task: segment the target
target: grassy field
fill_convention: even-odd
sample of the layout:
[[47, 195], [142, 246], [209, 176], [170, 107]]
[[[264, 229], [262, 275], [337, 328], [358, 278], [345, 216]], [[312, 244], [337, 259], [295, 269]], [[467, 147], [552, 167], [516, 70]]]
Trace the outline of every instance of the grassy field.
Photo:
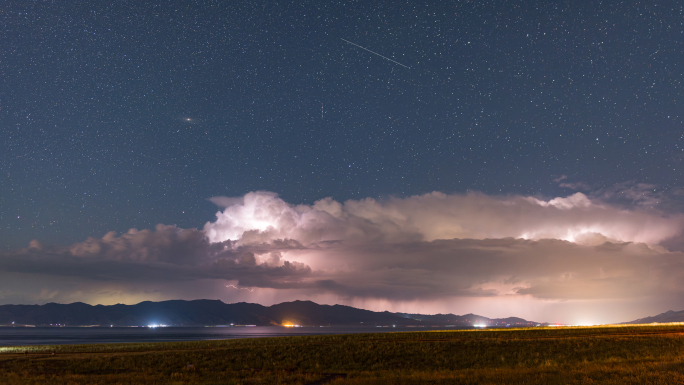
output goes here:
[[0, 384], [179, 384], [193, 383], [210, 384], [419, 384], [426, 383], [449, 384], [564, 384], [568, 383], [647, 384], [684, 383], [684, 325], [662, 325], [656, 326], [548, 328], [415, 332], [291, 337], [143, 344], [61, 345], [52, 346], [0, 348]]

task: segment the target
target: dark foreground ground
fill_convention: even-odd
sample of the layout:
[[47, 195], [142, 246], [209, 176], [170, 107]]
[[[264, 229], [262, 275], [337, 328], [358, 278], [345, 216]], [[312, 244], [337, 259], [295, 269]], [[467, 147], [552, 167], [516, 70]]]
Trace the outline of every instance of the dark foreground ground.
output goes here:
[[453, 384], [564, 384], [568, 383], [605, 384], [663, 384], [684, 383], [684, 325], [512, 329], [311, 336], [145, 344], [67, 345], [56, 346], [0, 348], [0, 384], [6, 384], [263, 384]]

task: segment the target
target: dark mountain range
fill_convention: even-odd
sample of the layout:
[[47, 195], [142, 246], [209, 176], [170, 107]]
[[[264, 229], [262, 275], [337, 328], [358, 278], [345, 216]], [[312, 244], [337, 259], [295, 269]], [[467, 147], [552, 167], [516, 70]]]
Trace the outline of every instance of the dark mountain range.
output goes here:
[[426, 315], [383, 312], [376, 312], [340, 305], [320, 305], [310, 301], [301, 301], [287, 302], [268, 307], [257, 304], [245, 303], [226, 304], [218, 300], [196, 300], [192, 301], [173, 300], [160, 302], [144, 302], [134, 305], [98, 305], [94, 306], [83, 303], [61, 304], [51, 303], [43, 305], [0, 305], [0, 325], [5, 326], [16, 325], [55, 326], [59, 325], [74, 326], [136, 326], [159, 325], [182, 326], [249, 325], [355, 325], [362, 324], [371, 325], [484, 326], [532, 326], [538, 324], [518, 318], [492, 319], [471, 314], [459, 316], [451, 314]]
[[625, 324], [638, 324], [659, 323], [680, 322], [684, 322], [684, 311], [673, 311], [672, 310], [653, 316], [647, 317], [624, 323]]

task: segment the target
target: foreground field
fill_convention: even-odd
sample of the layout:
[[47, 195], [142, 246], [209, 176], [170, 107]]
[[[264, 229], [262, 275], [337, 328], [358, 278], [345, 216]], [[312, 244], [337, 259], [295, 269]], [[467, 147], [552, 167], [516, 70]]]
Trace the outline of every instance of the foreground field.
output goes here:
[[684, 325], [655, 326], [511, 329], [314, 336], [147, 344], [73, 345], [32, 347], [0, 348], [0, 384], [158, 384], [162, 383], [239, 384], [411, 384], [432, 383], [497, 384], [602, 383], [613, 384], [684, 383]]

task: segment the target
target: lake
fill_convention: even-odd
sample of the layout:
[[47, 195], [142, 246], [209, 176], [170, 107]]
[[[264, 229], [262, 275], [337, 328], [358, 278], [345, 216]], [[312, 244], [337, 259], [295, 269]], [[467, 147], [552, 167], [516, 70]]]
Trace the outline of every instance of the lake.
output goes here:
[[109, 328], [105, 327], [0, 327], [0, 346], [44, 345], [67, 344], [120, 343], [187, 341], [210, 340], [310, 335], [368, 333], [408, 331], [445, 330], [465, 329], [470, 327], [407, 327], [403, 326], [391, 327], [361, 326], [300, 327], [261, 326], [253, 327], [113, 327]]

